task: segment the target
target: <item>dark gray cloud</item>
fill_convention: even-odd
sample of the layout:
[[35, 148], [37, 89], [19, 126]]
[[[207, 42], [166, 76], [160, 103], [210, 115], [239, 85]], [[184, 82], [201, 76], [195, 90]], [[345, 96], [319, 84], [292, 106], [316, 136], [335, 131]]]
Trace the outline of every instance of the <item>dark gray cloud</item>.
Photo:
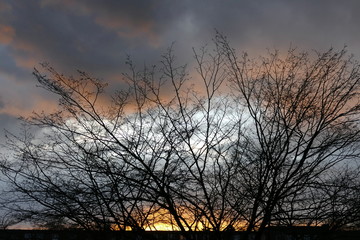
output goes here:
[[360, 33], [357, 29], [360, 18], [356, 11], [360, 8], [360, 2], [355, 0], [339, 1], [334, 0], [302, 1], [274, 0], [270, 1], [262, 0], [200, 0], [196, 1], [186, 0], [179, 1], [157, 0], [77, 0], [42, 0], [22, 1], [0, 0], [0, 78], [1, 84], [0, 93], [6, 106], [1, 109], [3, 113], [16, 115], [20, 113], [43, 107], [42, 101], [52, 98], [34, 87], [36, 83], [31, 74], [33, 68], [37, 63], [47, 61], [61, 72], [72, 73], [77, 69], [85, 70], [102, 79], [119, 81], [121, 77], [120, 73], [126, 71], [125, 58], [128, 53], [141, 64], [157, 62], [162, 52], [175, 40], [175, 49], [181, 64], [192, 60], [192, 47], [211, 42], [215, 28], [227, 35], [233, 46], [242, 51], [247, 51], [251, 54], [258, 55], [270, 48], [287, 49], [291, 44], [306, 50], [318, 49], [322, 50], [331, 47], [342, 48], [345, 44], [349, 46], [349, 51], [360, 57]]
[[341, 47], [345, 44], [348, 44], [356, 54], [360, 53], [358, 49], [359, 32], [356, 30], [359, 17], [355, 10], [360, 8], [360, 1], [347, 1], [343, 2], [333, 1], [295, 1], [276, 0], [272, 1], [229, 1], [225, 4], [221, 1], [210, 1], [210, 4], [201, 4], [197, 1], [198, 4], [191, 9], [191, 13], [194, 17], [198, 30], [198, 35], [208, 31], [208, 27], [215, 27], [229, 36], [237, 46], [243, 50], [262, 52], [267, 47], [286, 48], [292, 43], [301, 47], [311, 49], [316, 48], [327, 48], [331, 46]]
[[[5, 114], [0, 114], [0, 131], [3, 136], [3, 134], [5, 129], [11, 132], [17, 132], [15, 131], [19, 128], [13, 123], [19, 123], [20, 120], [18, 118]], [[3, 137], [2, 135], [0, 139], [3, 139]], [[2, 142], [0, 142], [0, 143], [4, 143]]]
[[0, 96], [0, 109], [4, 108], [5, 105], [2, 99], [2, 96]]

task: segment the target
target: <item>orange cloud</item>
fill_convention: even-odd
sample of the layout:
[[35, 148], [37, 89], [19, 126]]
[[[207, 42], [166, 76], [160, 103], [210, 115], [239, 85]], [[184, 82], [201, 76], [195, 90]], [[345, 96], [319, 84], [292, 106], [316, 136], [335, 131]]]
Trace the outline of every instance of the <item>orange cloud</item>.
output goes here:
[[34, 111], [39, 112], [43, 111], [46, 113], [50, 113], [55, 111], [58, 107], [58, 103], [56, 100], [42, 99], [38, 97], [33, 98], [35, 99], [31, 99], [33, 108], [24, 105], [21, 101], [14, 99], [13, 99], [11, 104], [5, 104], [5, 106], [1, 109], [0, 110], [0, 114], [5, 114], [10, 115], [16, 117], [28, 117], [32, 115]]
[[13, 40], [15, 36], [15, 29], [12, 27], [8, 25], [4, 25], [0, 24], [0, 44], [10, 44]]
[[23, 68], [31, 70], [40, 62], [38, 60], [32, 57], [28, 56], [22, 56], [14, 55], [13, 58], [14, 59], [17, 66]]
[[17, 39], [19, 38], [15, 39], [14, 40], [14, 41], [12, 45], [13, 45], [12, 47], [17, 50], [19, 50], [27, 52], [35, 52], [36, 50], [35, 46], [31, 43], [25, 40], [21, 39]]
[[15, 38], [11, 43], [11, 47], [15, 50], [17, 50], [12, 53], [12, 57], [16, 64], [16, 66], [26, 69], [32, 70], [39, 62], [38, 58], [39, 54], [39, 51], [34, 44], [24, 39]]

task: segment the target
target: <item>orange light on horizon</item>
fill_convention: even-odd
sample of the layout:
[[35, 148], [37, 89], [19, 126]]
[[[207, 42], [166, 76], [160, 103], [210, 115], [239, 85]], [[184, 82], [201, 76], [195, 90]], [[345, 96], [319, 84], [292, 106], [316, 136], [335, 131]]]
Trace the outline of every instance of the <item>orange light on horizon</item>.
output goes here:
[[155, 223], [154, 225], [145, 227], [145, 231], [180, 231], [180, 229], [176, 226], [170, 224], [164, 223], [158, 222], [160, 223]]

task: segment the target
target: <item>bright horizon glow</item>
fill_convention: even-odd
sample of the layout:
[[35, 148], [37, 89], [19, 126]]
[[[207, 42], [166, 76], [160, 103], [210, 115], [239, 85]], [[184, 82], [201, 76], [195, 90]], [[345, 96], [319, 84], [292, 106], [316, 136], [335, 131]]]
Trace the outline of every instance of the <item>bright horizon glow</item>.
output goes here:
[[179, 231], [181, 230], [177, 227], [173, 225], [165, 223], [154, 223], [154, 225], [153, 226], [149, 226], [145, 227], [145, 231]]

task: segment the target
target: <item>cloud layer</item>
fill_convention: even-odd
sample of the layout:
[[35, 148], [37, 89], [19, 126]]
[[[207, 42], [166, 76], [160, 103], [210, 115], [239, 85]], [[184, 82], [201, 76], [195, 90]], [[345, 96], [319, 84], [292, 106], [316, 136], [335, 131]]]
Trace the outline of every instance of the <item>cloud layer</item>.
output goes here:
[[214, 34], [214, 29], [218, 29], [230, 38], [232, 45], [241, 51], [246, 51], [254, 55], [258, 55], [270, 48], [286, 49], [291, 45], [307, 50], [324, 50], [330, 47], [342, 48], [346, 44], [350, 52], [354, 53], [357, 59], [360, 55], [360, 34], [358, 30], [360, 1], [352, 0], [345, 1], [327, 0], [312, 1], [264, 0], [204, 0], [194, 1], [186, 0], [178, 1], [156, 0], [124, 0], [120, 1], [110, 0], [103, 1], [95, 0], [42, 0], [22, 1], [0, 0], [0, 113], [2, 126], [12, 126], [13, 119], [19, 115], [26, 114], [57, 102], [42, 90], [35, 87], [36, 81], [31, 75], [32, 69], [40, 62], [48, 62], [61, 72], [72, 73], [77, 69], [81, 69], [108, 81], [119, 81], [121, 72], [125, 71], [124, 61], [128, 53], [141, 63], [152, 63], [158, 61], [160, 54], [175, 40], [175, 48], [180, 61], [192, 61], [191, 48], [210, 42]]

